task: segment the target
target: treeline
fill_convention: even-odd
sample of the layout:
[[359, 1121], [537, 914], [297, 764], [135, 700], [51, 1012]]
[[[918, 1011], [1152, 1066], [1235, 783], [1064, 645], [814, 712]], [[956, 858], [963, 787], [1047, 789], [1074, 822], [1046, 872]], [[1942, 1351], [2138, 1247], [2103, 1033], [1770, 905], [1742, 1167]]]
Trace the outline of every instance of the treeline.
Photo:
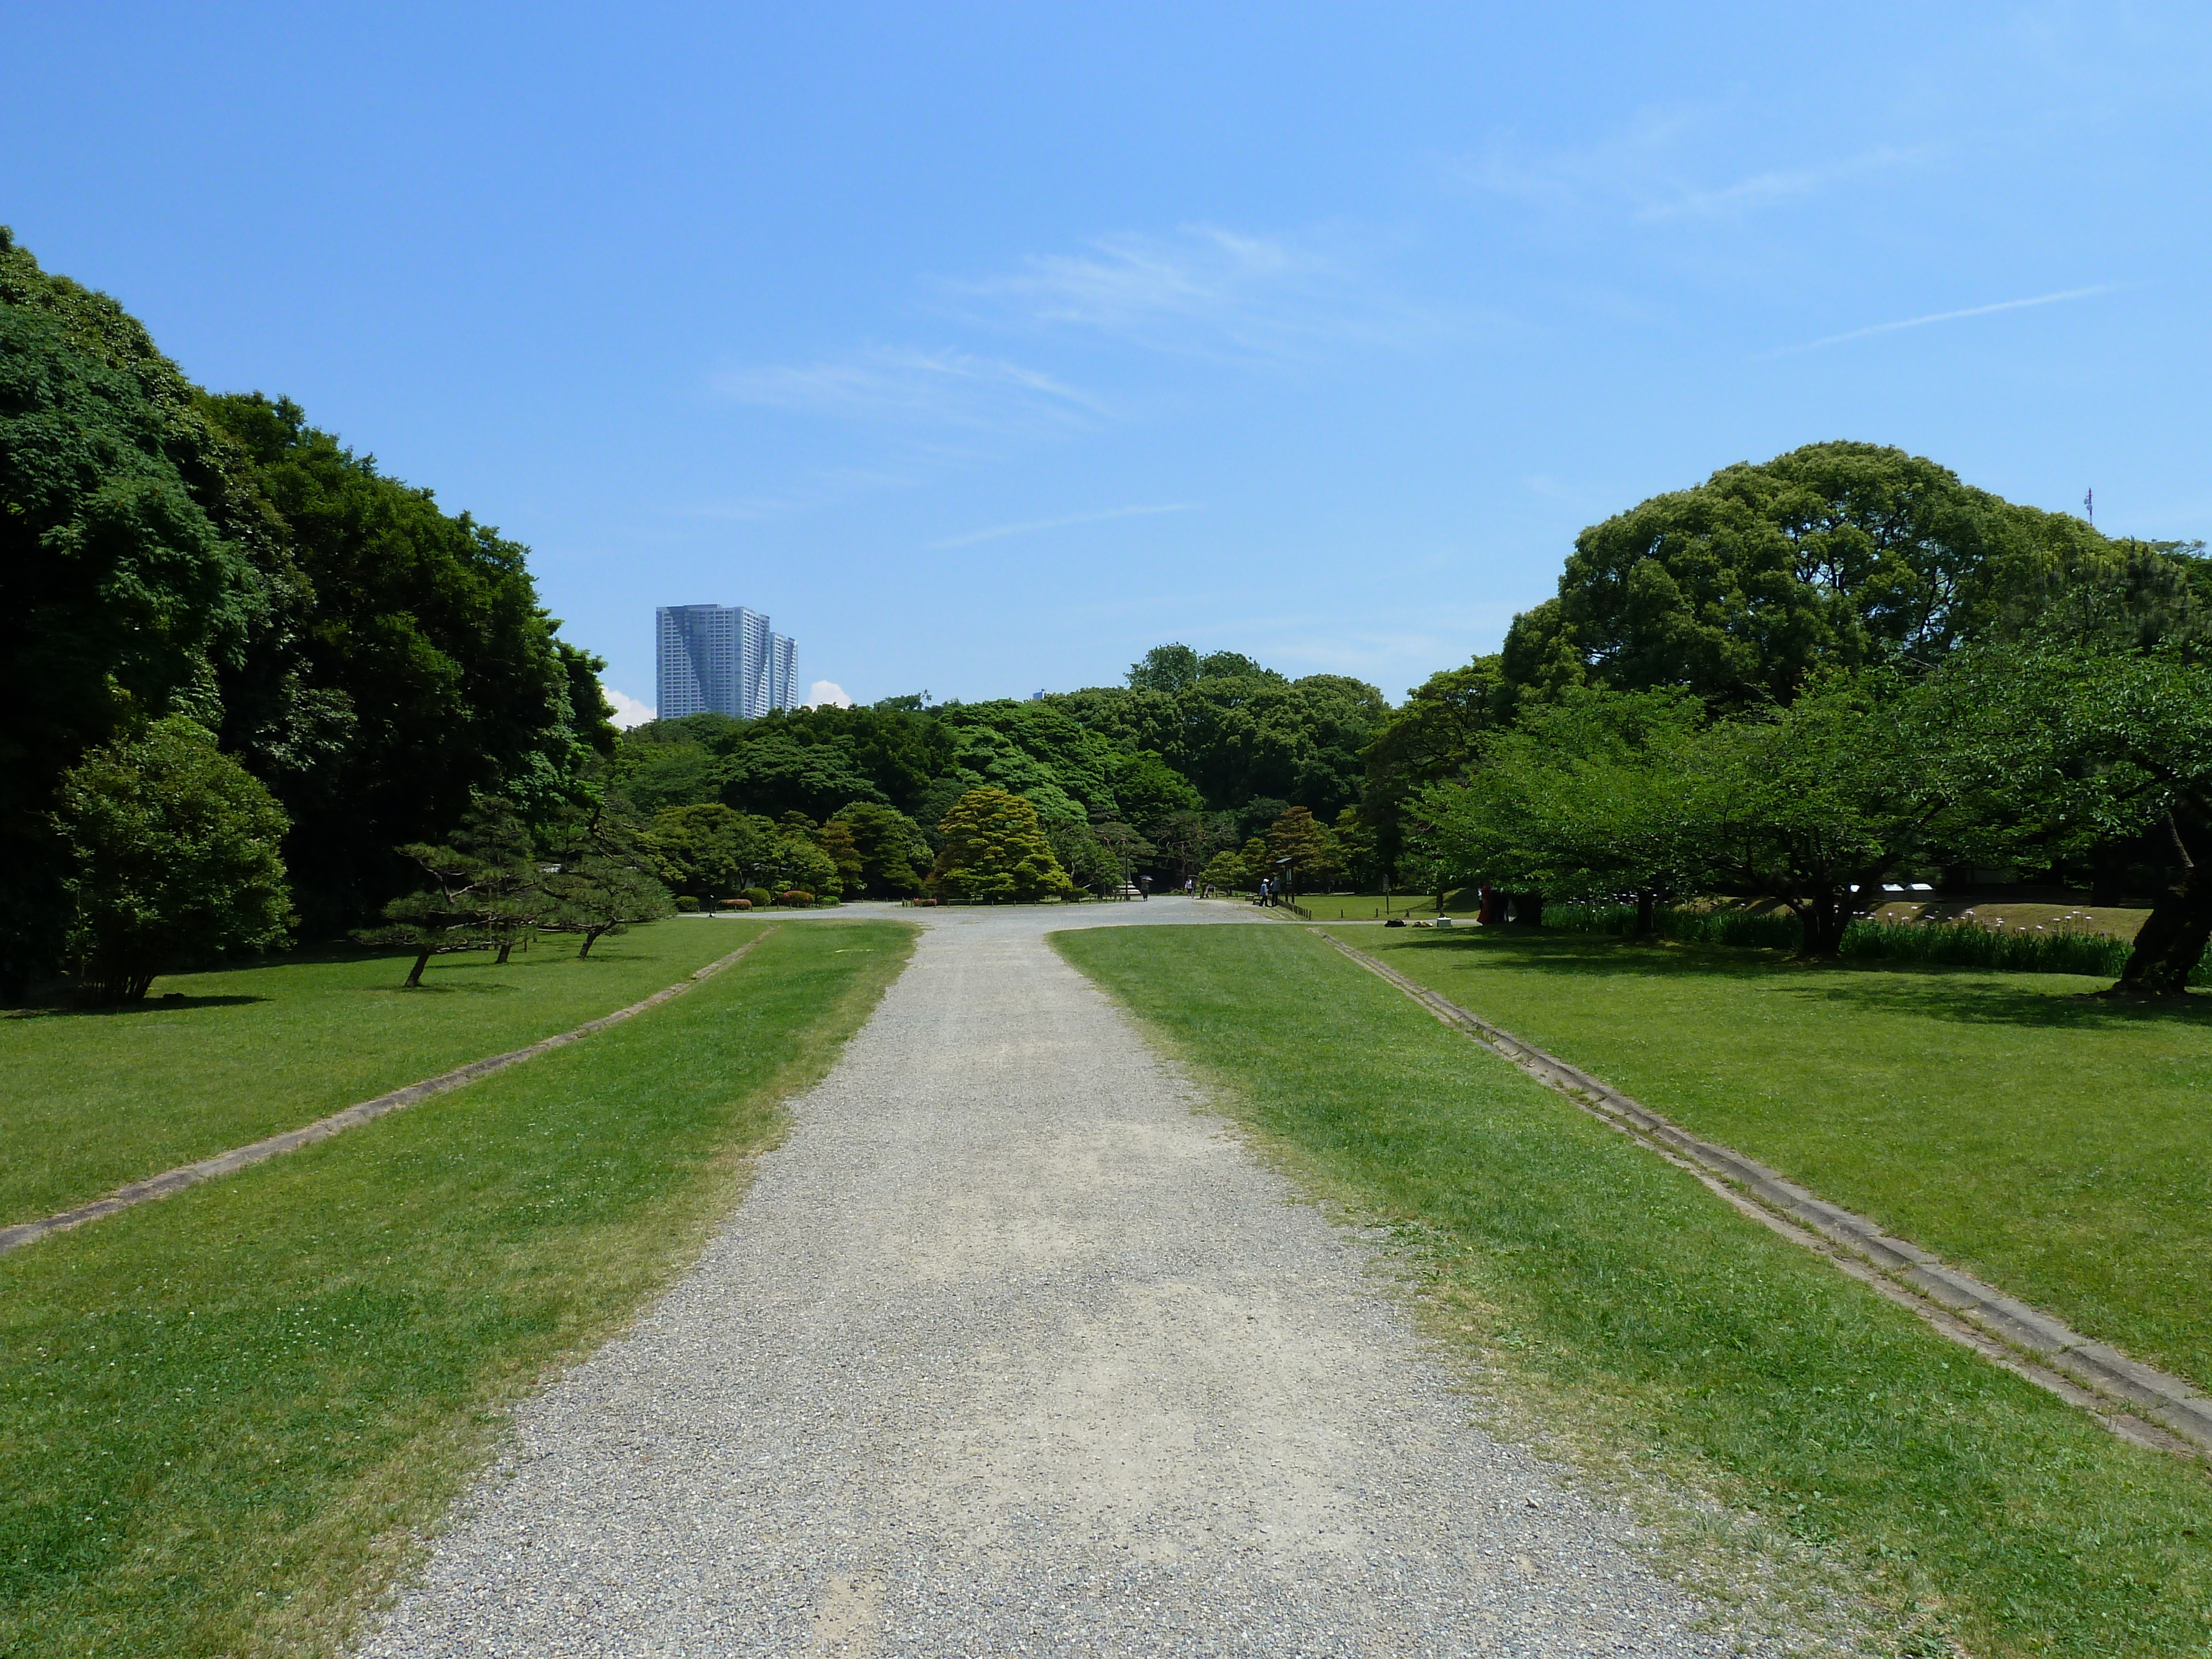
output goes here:
[[[591, 769], [614, 742], [592, 657], [564, 641], [537, 599], [520, 546], [385, 473], [282, 399], [209, 393], [189, 381], [115, 301], [41, 268], [0, 228], [0, 988], [16, 993], [68, 960], [94, 977], [137, 972], [94, 963], [117, 937], [169, 930], [168, 957], [266, 948], [293, 928], [325, 938], [368, 920], [420, 877], [400, 847], [447, 838], [480, 796], [498, 795], [540, 827], [592, 811]], [[274, 864], [234, 845], [227, 860], [193, 850], [240, 836], [268, 842]], [[276, 897], [225, 911], [221, 883], [265, 889]]]
[[1966, 866], [2125, 883], [2154, 904], [2119, 981], [2130, 992], [2178, 993], [2212, 940], [2212, 672], [2205, 659], [2212, 573], [2200, 545], [2111, 541], [2081, 520], [2011, 504], [1896, 449], [1833, 442], [1722, 471], [1698, 488], [1656, 498], [1583, 533], [1553, 599], [1516, 619], [1500, 653], [1435, 678], [1412, 696], [1370, 749], [1366, 813], [1424, 885], [1478, 880], [1516, 891], [1520, 914], [1540, 915], [1543, 897], [1632, 902], [1642, 930], [1673, 900], [1717, 895], [1775, 899], [1799, 921], [1806, 955], [1836, 955], [1852, 916], [1878, 906], [1884, 881]]
[[[1354, 823], [1367, 744], [1389, 711], [1376, 688], [1334, 675], [1291, 680], [1244, 657], [1164, 645], [1131, 668], [1128, 684], [1013, 702], [929, 704], [923, 695], [891, 698], [869, 708], [793, 710], [746, 722], [710, 714], [649, 724], [623, 733], [608, 766], [609, 796], [651, 826], [670, 852], [672, 880], [702, 899], [726, 889], [737, 846], [795, 849], [811, 840], [836, 866], [812, 890], [847, 896], [903, 896], [936, 890], [962, 861], [940, 868], [948, 840], [973, 841], [954, 821], [955, 809], [977, 791], [1002, 792], [1027, 804], [1058, 875], [1038, 874], [1042, 891], [1112, 892], [1139, 874], [1176, 880], [1290, 817], [1310, 822], [1316, 811], [1344, 820], [1352, 845], [1365, 847]], [[976, 801], [959, 822], [1004, 809]]]

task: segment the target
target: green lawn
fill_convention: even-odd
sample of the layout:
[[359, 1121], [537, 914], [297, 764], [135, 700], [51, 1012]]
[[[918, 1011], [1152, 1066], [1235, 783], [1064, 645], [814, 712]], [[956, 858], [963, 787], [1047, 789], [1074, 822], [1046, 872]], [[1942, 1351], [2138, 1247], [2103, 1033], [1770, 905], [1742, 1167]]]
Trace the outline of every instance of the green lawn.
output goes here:
[[[1437, 914], [1435, 895], [1401, 892], [1386, 896], [1379, 893], [1300, 895], [1296, 902], [1311, 913], [1316, 921], [1383, 920], [1388, 915], [1414, 915], [1431, 917]], [[1447, 893], [1445, 913], [1455, 916], [1474, 915], [1479, 897], [1471, 889]]]
[[[1534, 1404], [1549, 1452], [1619, 1478], [1618, 1457], [1684, 1479], [1719, 1499], [1700, 1528], [1745, 1504], [1920, 1629], [1905, 1650], [1944, 1653], [1930, 1638], [1947, 1632], [1974, 1655], [2162, 1656], [2206, 1651], [2212, 1570], [2212, 1486], [2201, 1468], [2122, 1443], [2054, 1398], [1938, 1337], [1904, 1311], [1731, 1210], [1680, 1171], [1583, 1115], [1298, 928], [1101, 930], [1059, 934], [1055, 943], [1216, 1085], [1218, 1098], [1317, 1188], [1399, 1226], [1421, 1262], [1433, 1324], [1480, 1385]], [[1438, 953], [1419, 964], [1480, 1009], [1476, 963], [1503, 979], [1508, 957]], [[1579, 970], [1528, 971], [1531, 998], [1570, 996]]]
[[2175, 1008], [2131, 1006], [2084, 998], [2106, 981], [1876, 963], [1802, 968], [1765, 951], [1632, 945], [1607, 939], [1485, 932], [1443, 938], [1358, 929], [1344, 937], [1485, 1018], [1564, 1057], [1702, 1134], [1735, 1146], [2103, 1340], [2212, 1386], [2212, 996]]
[[581, 961], [573, 942], [548, 939], [499, 969], [487, 952], [434, 958], [417, 991], [400, 989], [412, 957], [352, 950], [310, 953], [254, 967], [162, 977], [152, 994], [180, 992], [185, 1000], [97, 1012], [64, 1007], [14, 1012], [0, 1024], [0, 1225], [31, 1218], [100, 1195], [122, 1184], [307, 1122], [356, 1102], [555, 1034], [649, 995], [757, 935], [761, 922], [665, 921], [603, 940]]
[[508, 1401], [553, 1366], [592, 1347], [690, 1258], [737, 1193], [749, 1154], [776, 1139], [787, 1093], [822, 1073], [906, 959], [912, 933], [894, 922], [787, 927], [732, 970], [636, 1020], [299, 1152], [0, 1257], [0, 1653], [13, 1655], [292, 1655], [334, 1651], [350, 1613], [389, 1577], [482, 1461]]

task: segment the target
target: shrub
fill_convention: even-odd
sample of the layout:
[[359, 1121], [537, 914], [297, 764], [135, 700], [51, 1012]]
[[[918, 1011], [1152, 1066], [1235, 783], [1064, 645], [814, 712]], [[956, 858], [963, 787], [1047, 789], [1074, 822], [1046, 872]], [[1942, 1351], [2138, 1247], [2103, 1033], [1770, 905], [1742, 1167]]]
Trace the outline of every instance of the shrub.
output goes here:
[[752, 901], [745, 897], [725, 898], [720, 902], [721, 908], [735, 910], [749, 910], [753, 908]]
[[751, 887], [743, 890], [741, 896], [753, 908], [766, 907], [773, 902], [773, 896], [767, 889], [760, 887]]
[[799, 890], [790, 890], [782, 893], [776, 902], [782, 905], [797, 908], [811, 906], [816, 902], [813, 895]]
[[[1654, 930], [1658, 937], [1686, 943], [1795, 950], [1802, 944], [1802, 928], [1796, 918], [1784, 913], [1723, 909], [1703, 911], [1662, 908], [1654, 914]], [[1638, 915], [1633, 906], [1602, 903], [1559, 903], [1544, 907], [1543, 925], [1563, 931], [1626, 936], [1633, 935]]]
[[73, 972], [83, 994], [98, 1000], [127, 1002], [143, 998], [152, 979], [162, 972], [287, 946], [292, 917], [279, 843], [289, 825], [285, 815], [264, 787], [217, 747], [214, 735], [189, 720], [172, 716], [94, 752], [63, 778], [55, 825], [70, 849], [74, 869], [66, 886], [74, 908], [67, 943]]
[[673, 902], [677, 911], [683, 913], [696, 913], [700, 909], [699, 899], [691, 896], [680, 895], [676, 896]]

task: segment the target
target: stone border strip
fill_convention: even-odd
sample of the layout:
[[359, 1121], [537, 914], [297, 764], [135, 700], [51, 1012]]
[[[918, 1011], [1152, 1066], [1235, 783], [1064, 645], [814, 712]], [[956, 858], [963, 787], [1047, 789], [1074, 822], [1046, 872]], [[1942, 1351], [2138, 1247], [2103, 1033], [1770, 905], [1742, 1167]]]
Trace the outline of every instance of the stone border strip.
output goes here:
[[2212, 1400], [2182, 1378], [2152, 1368], [1955, 1268], [1916, 1244], [1885, 1233], [1873, 1221], [1837, 1206], [1732, 1148], [1702, 1139], [1600, 1080], [1478, 1017], [1368, 954], [1323, 932], [1333, 947], [1407, 994], [1447, 1025], [1462, 1031], [1587, 1112], [1691, 1172], [1741, 1212], [1830, 1261], [1946, 1334], [2091, 1413], [2113, 1432], [2137, 1443], [2192, 1456], [2212, 1451]]
[[456, 1088], [572, 1042], [665, 1003], [731, 966], [779, 929], [774, 924], [745, 945], [641, 1001], [518, 1050], [471, 1062], [440, 1075], [350, 1106], [309, 1124], [127, 1185], [94, 1201], [28, 1222], [0, 1228], [0, 1254], [8, 1253], [58, 1231], [70, 1229], [337, 1135], [345, 1130]]

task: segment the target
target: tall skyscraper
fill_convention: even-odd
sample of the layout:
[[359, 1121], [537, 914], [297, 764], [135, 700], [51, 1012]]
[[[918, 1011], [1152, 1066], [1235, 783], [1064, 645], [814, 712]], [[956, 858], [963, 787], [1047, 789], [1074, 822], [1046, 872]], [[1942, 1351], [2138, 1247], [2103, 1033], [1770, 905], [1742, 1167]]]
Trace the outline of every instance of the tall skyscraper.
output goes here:
[[665, 720], [708, 711], [743, 718], [757, 718], [774, 709], [796, 707], [793, 640], [771, 632], [769, 617], [744, 607], [726, 607], [710, 604], [659, 607], [657, 613], [657, 716]]

